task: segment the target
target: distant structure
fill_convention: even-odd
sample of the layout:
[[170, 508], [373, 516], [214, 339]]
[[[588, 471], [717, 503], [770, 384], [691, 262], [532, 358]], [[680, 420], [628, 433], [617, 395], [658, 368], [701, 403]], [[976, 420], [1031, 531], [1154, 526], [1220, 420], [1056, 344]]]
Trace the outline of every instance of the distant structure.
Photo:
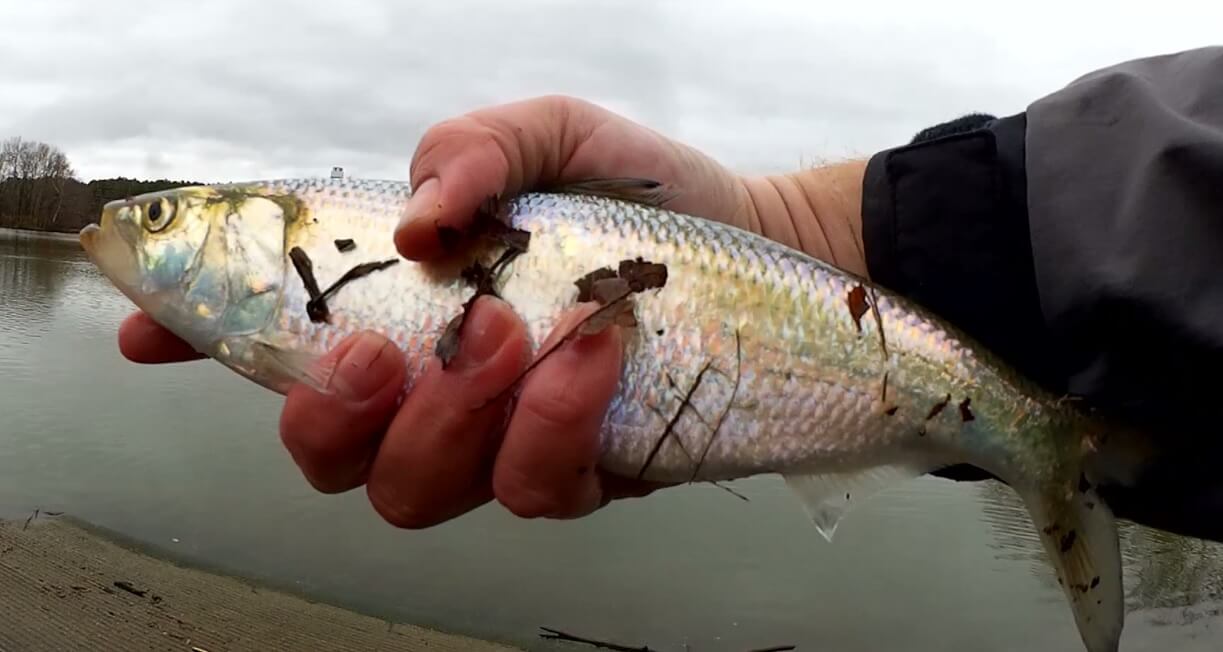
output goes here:
[[344, 171], [342, 167], [338, 166], [334, 166], [331, 171], [330, 178], [334, 180], [340, 180], [344, 178]]

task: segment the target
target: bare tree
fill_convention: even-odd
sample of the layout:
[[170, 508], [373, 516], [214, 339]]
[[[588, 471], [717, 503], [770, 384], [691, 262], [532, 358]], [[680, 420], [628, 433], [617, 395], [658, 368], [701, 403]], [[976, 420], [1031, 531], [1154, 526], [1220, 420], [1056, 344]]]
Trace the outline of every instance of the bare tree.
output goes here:
[[68, 182], [74, 178], [74, 171], [65, 153], [59, 149], [46, 143], [24, 140], [19, 136], [4, 141], [0, 146], [0, 220], [26, 228], [45, 229], [51, 228], [58, 218]]

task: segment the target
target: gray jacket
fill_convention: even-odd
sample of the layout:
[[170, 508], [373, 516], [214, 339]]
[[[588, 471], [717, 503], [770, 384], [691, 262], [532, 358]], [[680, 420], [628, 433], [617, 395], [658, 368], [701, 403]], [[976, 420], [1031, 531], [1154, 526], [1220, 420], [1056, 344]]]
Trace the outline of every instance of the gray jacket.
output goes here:
[[[870, 274], [877, 282], [916, 299], [958, 325], [1051, 390], [1081, 397], [1084, 404], [1146, 428], [1157, 444], [1135, 482], [1103, 489], [1118, 516], [1173, 531], [1223, 541], [1223, 399], [1215, 382], [1223, 377], [1223, 46], [1124, 62], [1086, 75], [1032, 103], [1022, 114], [1000, 118], [976, 113], [924, 130], [911, 143], [873, 155], [866, 172], [863, 205], [864, 237]], [[958, 479], [980, 479], [981, 471], [959, 467], [941, 474]]]

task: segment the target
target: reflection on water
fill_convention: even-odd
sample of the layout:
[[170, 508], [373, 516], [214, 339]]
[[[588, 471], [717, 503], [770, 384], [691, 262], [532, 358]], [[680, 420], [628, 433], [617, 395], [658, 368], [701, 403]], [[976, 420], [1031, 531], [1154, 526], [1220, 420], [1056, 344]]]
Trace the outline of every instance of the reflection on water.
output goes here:
[[[959, 484], [928, 478], [886, 492], [845, 519], [832, 546], [822, 542], [782, 483], [773, 477], [736, 483], [748, 504], [710, 487], [684, 488], [621, 504], [575, 522], [521, 521], [492, 506], [423, 533], [394, 530], [377, 519], [360, 492], [328, 497], [311, 492], [279, 445], [276, 429], [280, 399], [210, 362], [145, 368], [125, 362], [116, 351], [113, 332], [130, 307], [70, 243], [0, 237], [0, 517], [23, 517], [35, 508], [62, 510], [147, 543], [183, 560], [281, 585], [378, 615], [542, 648], [535, 634], [539, 625], [666, 650], [721, 651], [797, 643], [800, 650], [942, 652], [949, 650], [1082, 652], [1077, 633], [1019, 501], [1000, 484]], [[1220, 650], [1221, 548], [1126, 526], [1124, 540], [1131, 610], [1123, 650]]]

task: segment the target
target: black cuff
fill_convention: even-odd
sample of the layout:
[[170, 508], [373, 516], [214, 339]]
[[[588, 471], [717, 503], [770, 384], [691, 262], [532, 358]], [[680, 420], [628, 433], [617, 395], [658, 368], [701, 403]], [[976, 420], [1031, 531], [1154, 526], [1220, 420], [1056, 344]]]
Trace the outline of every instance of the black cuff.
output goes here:
[[922, 131], [913, 143], [873, 155], [865, 171], [862, 209], [864, 246], [869, 274], [874, 281], [923, 305], [967, 333], [1037, 381], [1056, 382], [1040, 352], [1045, 339], [1045, 327], [1038, 298], [1029, 233], [1026, 194], [1025, 153], [1026, 113], [1003, 118], [973, 115]]

